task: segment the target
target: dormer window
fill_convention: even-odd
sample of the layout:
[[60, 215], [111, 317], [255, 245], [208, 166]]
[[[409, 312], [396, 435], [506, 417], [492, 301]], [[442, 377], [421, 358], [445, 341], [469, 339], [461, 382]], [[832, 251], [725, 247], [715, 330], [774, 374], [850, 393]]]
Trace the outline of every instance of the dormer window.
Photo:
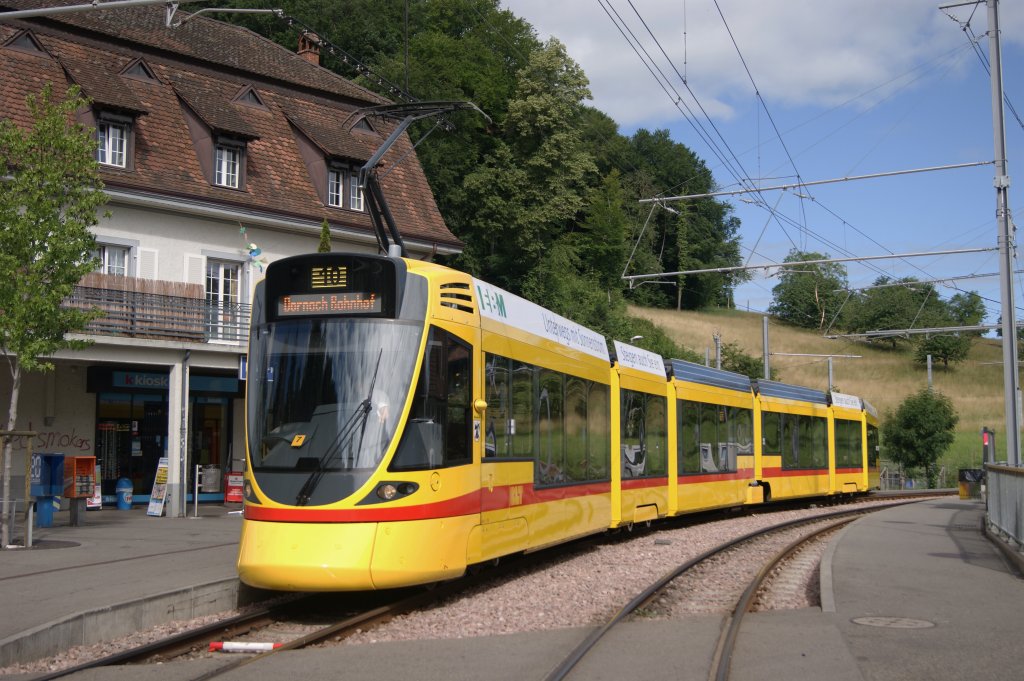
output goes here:
[[98, 163], [122, 168], [126, 168], [128, 127], [126, 124], [100, 121], [97, 126], [98, 144]]
[[345, 175], [344, 171], [332, 169], [328, 174], [328, 205], [332, 207], [336, 207], [340, 208], [344, 207], [344, 197]]
[[133, 118], [126, 116], [102, 111], [96, 113], [97, 162], [102, 165], [117, 168], [128, 168], [130, 164], [132, 141]]
[[30, 31], [22, 31], [15, 34], [4, 46], [30, 53], [43, 55], [47, 54]]
[[342, 165], [336, 165], [328, 162], [326, 202], [329, 207], [344, 208], [355, 211], [363, 211], [363, 195], [359, 189], [358, 172], [350, 167]]
[[256, 91], [250, 86], [245, 86], [234, 99], [234, 102], [262, 109], [266, 108], [262, 100]]
[[352, 173], [349, 177], [349, 186], [350, 190], [349, 197], [349, 207], [351, 210], [362, 211], [364, 210], [363, 203], [363, 195], [362, 191], [359, 187], [358, 175], [356, 173]]
[[138, 80], [148, 82], [159, 82], [151, 69], [143, 59], [134, 59], [121, 73], [121, 75]]
[[217, 143], [214, 149], [214, 184], [223, 187], [238, 189], [244, 185], [243, 171], [244, 151], [244, 144], [237, 141], [221, 138]]

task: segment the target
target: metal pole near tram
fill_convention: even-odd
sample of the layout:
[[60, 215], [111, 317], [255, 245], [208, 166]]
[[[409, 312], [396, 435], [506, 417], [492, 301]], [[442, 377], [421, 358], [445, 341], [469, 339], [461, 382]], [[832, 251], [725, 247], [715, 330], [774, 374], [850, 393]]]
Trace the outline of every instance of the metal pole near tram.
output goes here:
[[1010, 180], [1007, 170], [1000, 37], [998, 14], [998, 0], [987, 0], [990, 55], [995, 174], [994, 183], [996, 191], [996, 216], [998, 231], [1002, 318], [1002, 338], [1007, 458], [1009, 466], [1020, 466], [1020, 402], [1013, 278], [1015, 243], [1009, 214], [1008, 191]]

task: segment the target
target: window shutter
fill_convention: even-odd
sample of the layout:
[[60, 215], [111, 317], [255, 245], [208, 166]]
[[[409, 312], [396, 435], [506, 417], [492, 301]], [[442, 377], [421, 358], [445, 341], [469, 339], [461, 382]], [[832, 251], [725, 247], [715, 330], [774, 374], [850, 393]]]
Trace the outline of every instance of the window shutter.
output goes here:
[[205, 257], [201, 255], [189, 254], [185, 254], [185, 282], [203, 285], [205, 291]]
[[157, 249], [138, 248], [138, 263], [137, 276], [142, 279], [155, 280], [158, 278], [157, 259]]

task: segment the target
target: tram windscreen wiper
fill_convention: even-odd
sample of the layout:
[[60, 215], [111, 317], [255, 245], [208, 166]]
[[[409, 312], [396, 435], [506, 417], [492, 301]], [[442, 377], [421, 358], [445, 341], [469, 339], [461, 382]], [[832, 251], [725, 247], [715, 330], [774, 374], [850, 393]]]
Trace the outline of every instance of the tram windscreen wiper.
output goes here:
[[359, 433], [359, 448], [357, 454], [361, 449], [368, 416], [372, 408], [372, 396], [380, 365], [383, 350], [381, 348], [366, 398], [358, 404], [354, 411], [341, 427], [333, 442], [326, 449], [317, 462], [317, 466], [306, 480], [296, 497], [296, 505], [303, 506], [308, 504], [313, 493], [325, 474], [329, 465], [341, 450], [349, 446], [358, 427]]

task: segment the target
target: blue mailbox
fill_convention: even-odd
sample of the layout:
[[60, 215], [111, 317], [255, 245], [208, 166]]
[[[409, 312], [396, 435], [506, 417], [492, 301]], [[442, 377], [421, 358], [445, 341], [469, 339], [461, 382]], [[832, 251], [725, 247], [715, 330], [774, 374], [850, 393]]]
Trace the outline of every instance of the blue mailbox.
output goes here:
[[44, 528], [52, 526], [54, 507], [59, 503], [57, 499], [63, 493], [64, 485], [64, 453], [41, 453], [33, 455], [31, 464], [30, 487], [30, 493], [36, 502], [36, 527]]

